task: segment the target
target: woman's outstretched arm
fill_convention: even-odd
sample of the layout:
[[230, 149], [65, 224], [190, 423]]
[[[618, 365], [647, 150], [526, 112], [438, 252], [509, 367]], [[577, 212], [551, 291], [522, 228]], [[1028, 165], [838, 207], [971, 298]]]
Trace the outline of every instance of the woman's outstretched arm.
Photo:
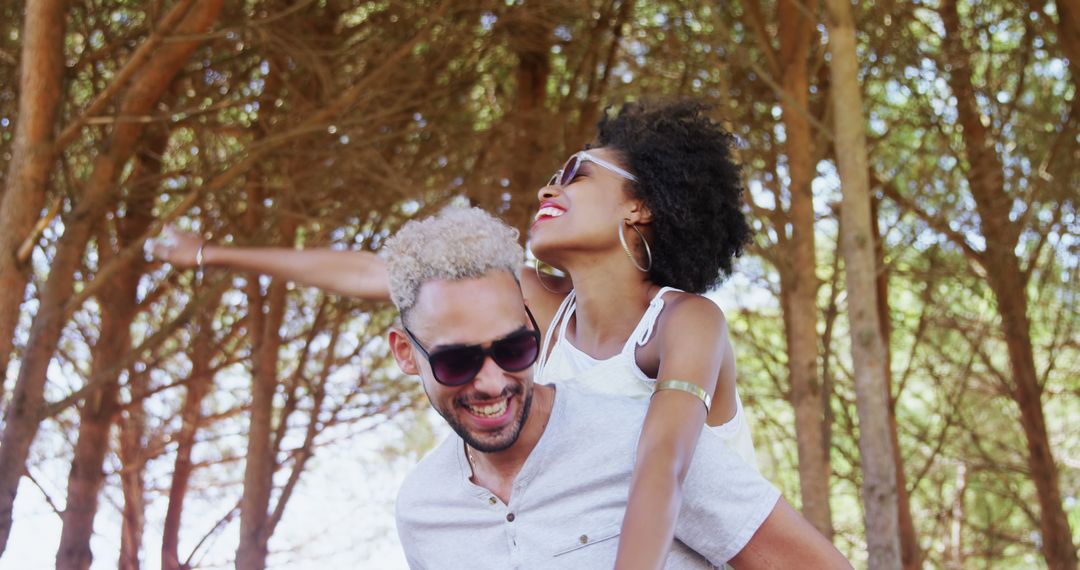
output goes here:
[[662, 389], [666, 382], [674, 382], [677, 388], [699, 389], [711, 398], [726, 353], [727, 330], [722, 311], [708, 299], [696, 295], [684, 297], [671, 305], [658, 330], [660, 362], [657, 384], [660, 389], [653, 396], [642, 428], [626, 514], [622, 526], [616, 564], [617, 569], [662, 569], [673, 539], [682, 498], [682, 487], [707, 415], [703, 400], [685, 389]]
[[374, 253], [323, 249], [300, 250], [280, 247], [235, 247], [206, 243], [197, 235], [170, 226], [165, 229], [162, 237], [153, 242], [152, 251], [154, 256], [177, 267], [196, 268], [198, 249], [202, 246], [202, 266], [215, 267], [263, 274], [343, 295], [374, 301], [390, 301], [386, 263]]

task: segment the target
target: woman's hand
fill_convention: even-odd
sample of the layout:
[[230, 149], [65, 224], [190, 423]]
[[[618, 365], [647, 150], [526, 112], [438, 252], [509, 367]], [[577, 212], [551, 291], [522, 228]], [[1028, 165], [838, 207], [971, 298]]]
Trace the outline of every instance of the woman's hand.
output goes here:
[[172, 225], [167, 225], [159, 237], [152, 241], [151, 253], [155, 258], [168, 263], [177, 268], [186, 269], [195, 268], [197, 264], [197, 253], [204, 241], [198, 234], [179, 229]]

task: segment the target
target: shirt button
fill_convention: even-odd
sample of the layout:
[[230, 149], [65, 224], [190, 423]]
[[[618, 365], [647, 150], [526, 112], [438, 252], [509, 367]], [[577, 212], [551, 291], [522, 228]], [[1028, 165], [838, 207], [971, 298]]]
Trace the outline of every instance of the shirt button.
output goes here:
[[495, 505], [497, 501], [495, 497], [493, 496], [489, 498], [489, 502], [491, 505]]
[[509, 513], [508, 515], [507, 513], [506, 519], [508, 522], [512, 522], [515, 520], [515, 516], [513, 513]]
[[580, 543], [582, 544], [586, 544], [588, 543], [588, 539], [587, 535], [581, 535], [579, 539]]

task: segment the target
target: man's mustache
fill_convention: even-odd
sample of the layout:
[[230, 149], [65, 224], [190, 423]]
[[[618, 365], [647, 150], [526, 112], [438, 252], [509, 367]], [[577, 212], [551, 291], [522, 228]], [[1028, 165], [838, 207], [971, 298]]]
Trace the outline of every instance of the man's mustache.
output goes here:
[[505, 387], [497, 397], [476, 397], [462, 396], [455, 399], [456, 403], [462, 405], [474, 405], [501, 400], [512, 396], [524, 394], [524, 384], [516, 384]]

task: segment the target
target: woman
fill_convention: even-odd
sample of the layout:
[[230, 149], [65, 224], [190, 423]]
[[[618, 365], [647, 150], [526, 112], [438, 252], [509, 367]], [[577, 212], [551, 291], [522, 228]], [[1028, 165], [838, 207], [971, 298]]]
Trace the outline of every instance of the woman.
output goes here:
[[[753, 465], [753, 446], [735, 385], [735, 364], [723, 314], [711, 301], [699, 295], [731, 271], [732, 258], [740, 254], [751, 233], [741, 210], [741, 186], [738, 168], [731, 160], [731, 136], [705, 115], [705, 107], [692, 101], [660, 105], [626, 104], [617, 115], [604, 117], [598, 126], [597, 148], [576, 153], [538, 193], [540, 203], [530, 239], [536, 257], [567, 272], [567, 278], [544, 276], [530, 268], [521, 271], [522, 292], [546, 336], [538, 371], [538, 381], [574, 381], [599, 391], [652, 398], [642, 432], [628, 510], [623, 524], [617, 567], [660, 568], [671, 542], [680, 502], [679, 492], [703, 422]], [[372, 253], [270, 248], [225, 248], [202, 243], [195, 235], [174, 232], [171, 244], [157, 243], [154, 254], [179, 266], [206, 265], [260, 272], [364, 299], [388, 299], [384, 262]]]
[[[751, 464], [755, 464], [752, 440], [735, 385], [735, 365], [723, 313], [701, 294], [731, 271], [732, 258], [740, 254], [751, 233], [741, 209], [741, 185], [738, 168], [731, 160], [731, 136], [707, 117], [701, 104], [685, 102], [665, 105], [630, 104], [598, 124], [597, 148], [575, 154], [539, 193], [540, 207], [531, 232], [531, 247], [536, 257], [563, 270], [572, 278], [573, 291], [563, 295], [566, 284], [539, 274], [523, 279], [523, 288], [538, 319], [546, 324], [545, 343], [537, 374], [540, 382], [576, 382], [594, 390], [652, 398], [640, 441], [629, 504], [621, 535], [617, 567], [661, 567], [678, 512], [679, 490], [703, 421]], [[696, 392], [716, 396], [711, 408], [691, 396]]]

